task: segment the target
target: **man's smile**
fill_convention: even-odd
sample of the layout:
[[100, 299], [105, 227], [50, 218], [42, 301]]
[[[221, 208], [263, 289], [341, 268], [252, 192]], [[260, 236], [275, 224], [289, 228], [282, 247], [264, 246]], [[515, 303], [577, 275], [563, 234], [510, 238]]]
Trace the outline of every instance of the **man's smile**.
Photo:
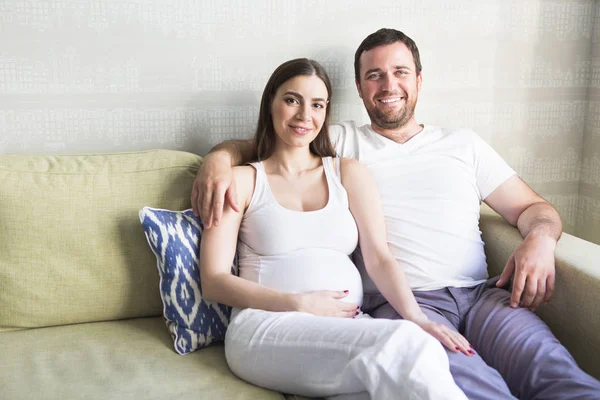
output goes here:
[[386, 98], [383, 98], [376, 100], [384, 104], [388, 104], [400, 102], [400, 101], [405, 99], [405, 97], [390, 97]]

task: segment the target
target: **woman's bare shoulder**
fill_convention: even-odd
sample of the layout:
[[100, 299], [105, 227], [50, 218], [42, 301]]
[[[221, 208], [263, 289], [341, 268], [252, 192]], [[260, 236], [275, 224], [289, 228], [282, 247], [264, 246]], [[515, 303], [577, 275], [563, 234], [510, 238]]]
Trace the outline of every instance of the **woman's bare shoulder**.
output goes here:
[[252, 197], [255, 185], [256, 177], [256, 169], [249, 165], [245, 165], [241, 166], [237, 166], [233, 168], [234, 178], [235, 179], [238, 198], [239, 203], [245, 207], [247, 207]]
[[351, 167], [357, 165], [363, 165], [363, 164], [356, 160], [351, 158], [339, 157], [338, 159], [340, 160], [341, 164], [340, 163], [341, 167], [347, 166], [345, 167]]
[[256, 174], [256, 169], [250, 165], [243, 165], [241, 166], [237, 166], [233, 167], [234, 174], [237, 180], [238, 178], [242, 179], [254, 179], [254, 178]]
[[343, 177], [344, 173], [356, 174], [360, 174], [368, 170], [365, 165], [358, 161], [354, 159], [348, 158], [339, 158], [341, 171]]
[[354, 159], [346, 158], [340, 158], [340, 168], [342, 185], [348, 190], [349, 189], [349, 185], [354, 184], [368, 183], [372, 180], [372, 176], [370, 172], [366, 166], [360, 162]]

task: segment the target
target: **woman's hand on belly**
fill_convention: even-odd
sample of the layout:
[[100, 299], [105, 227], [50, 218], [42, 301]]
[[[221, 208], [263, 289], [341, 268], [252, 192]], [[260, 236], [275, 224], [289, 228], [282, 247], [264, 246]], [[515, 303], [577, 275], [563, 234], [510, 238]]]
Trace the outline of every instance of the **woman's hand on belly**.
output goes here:
[[296, 311], [309, 313], [320, 316], [324, 316], [348, 318], [356, 317], [359, 306], [358, 304], [344, 302], [343, 299], [348, 296], [348, 291], [338, 291], [321, 290], [293, 295], [296, 306]]

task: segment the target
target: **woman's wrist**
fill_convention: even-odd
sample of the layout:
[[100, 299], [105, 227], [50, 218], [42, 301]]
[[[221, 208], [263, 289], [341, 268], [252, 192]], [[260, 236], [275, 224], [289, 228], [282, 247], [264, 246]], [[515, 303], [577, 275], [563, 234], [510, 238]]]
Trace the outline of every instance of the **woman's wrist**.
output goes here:
[[301, 307], [301, 298], [299, 294], [287, 293], [281, 293], [281, 298], [279, 304], [281, 304], [282, 311], [300, 311]]
[[418, 325], [421, 326], [424, 324], [431, 322], [427, 316], [423, 313], [421, 312], [413, 315], [409, 315], [403, 319], [413, 322]]

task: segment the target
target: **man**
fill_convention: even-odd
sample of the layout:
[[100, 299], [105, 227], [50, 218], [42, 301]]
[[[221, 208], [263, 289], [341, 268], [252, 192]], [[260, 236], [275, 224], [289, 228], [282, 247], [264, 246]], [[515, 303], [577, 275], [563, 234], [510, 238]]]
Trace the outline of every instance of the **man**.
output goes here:
[[[420, 57], [415, 42], [401, 32], [391, 29], [382, 29], [366, 37], [355, 54], [355, 76], [357, 88], [372, 123], [358, 128], [353, 122], [329, 127], [338, 155], [355, 158], [367, 165], [378, 183], [386, 221], [388, 243], [398, 261], [404, 268], [414, 294], [424, 312], [430, 319], [459, 331], [469, 340], [477, 354], [471, 357], [448, 351], [452, 373], [456, 382], [470, 399], [534, 398], [565, 399], [600, 398], [600, 382], [581, 371], [571, 356], [533, 311], [551, 299], [555, 285], [554, 251], [562, 230], [560, 217], [555, 209], [527, 186], [489, 145], [472, 132], [464, 130], [449, 130], [416, 123], [414, 112], [422, 81]], [[239, 212], [232, 180], [231, 166], [251, 158], [251, 145], [242, 140], [219, 145], [208, 155], [195, 183], [192, 198], [194, 211], [202, 216], [206, 226], [218, 225], [225, 201]], [[524, 240], [512, 255], [500, 277], [487, 280], [487, 268], [478, 223], [481, 200], [520, 230]], [[363, 309], [376, 318], [402, 318], [376, 289], [363, 270], [365, 296]], [[513, 283], [512, 293], [505, 289], [512, 276]]]

